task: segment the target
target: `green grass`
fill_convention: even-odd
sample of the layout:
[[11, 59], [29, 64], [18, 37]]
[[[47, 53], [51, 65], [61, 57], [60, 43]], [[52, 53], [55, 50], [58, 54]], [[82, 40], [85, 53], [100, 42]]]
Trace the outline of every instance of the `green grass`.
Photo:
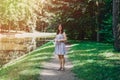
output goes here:
[[34, 51], [26, 55], [20, 59], [19, 59], [15, 61], [11, 64], [8, 64], [7, 67], [3, 67], [0, 71], [0, 80], [38, 80], [39, 78], [39, 74], [42, 68], [41, 62], [42, 63], [44, 61], [49, 60], [51, 56], [53, 53], [54, 46], [53, 46], [52, 42], [49, 42], [44, 45], [40, 47]]
[[71, 41], [72, 47], [71, 47], [68, 55], [74, 66], [72, 70], [76, 75], [76, 76], [80, 78], [80, 80], [120, 80], [120, 54], [116, 52], [114, 52], [113, 46], [110, 44], [99, 43], [93, 42], [86, 42], [82, 41], [82, 42], [75, 41]]

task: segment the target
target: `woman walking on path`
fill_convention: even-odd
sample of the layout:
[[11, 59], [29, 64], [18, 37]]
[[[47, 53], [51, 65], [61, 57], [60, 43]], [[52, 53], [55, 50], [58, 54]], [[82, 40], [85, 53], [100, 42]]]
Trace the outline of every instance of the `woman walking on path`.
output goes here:
[[66, 35], [64, 31], [63, 26], [60, 24], [58, 27], [57, 34], [55, 38], [55, 54], [58, 55], [60, 65], [60, 69], [59, 67], [58, 71], [63, 70], [65, 70], [64, 64], [65, 66], [65, 60], [64, 55], [66, 54], [65, 43], [66, 39], [67, 41]]

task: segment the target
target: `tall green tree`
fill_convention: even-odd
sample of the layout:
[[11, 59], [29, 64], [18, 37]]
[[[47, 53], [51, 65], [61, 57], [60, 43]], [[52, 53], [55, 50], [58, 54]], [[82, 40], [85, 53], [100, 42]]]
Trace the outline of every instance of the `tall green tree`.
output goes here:
[[120, 1], [118, 0], [113, 0], [113, 29], [114, 37], [115, 41], [114, 39], [114, 44], [115, 50], [120, 51], [120, 25], [118, 25], [119, 21], [119, 14], [120, 8], [119, 4], [120, 6]]
[[6, 24], [8, 30], [9, 29], [10, 31], [11, 26], [13, 30], [13, 27], [18, 28], [22, 28], [20, 29], [28, 27], [32, 28], [32, 30], [34, 30], [36, 26], [36, 23], [38, 19], [37, 20], [38, 16], [38, 14], [34, 11], [38, 10], [36, 11], [40, 11], [42, 10], [38, 8], [42, 7], [39, 5], [44, 5], [40, 2], [42, 1], [36, 0], [0, 0], [0, 19], [1, 17], [0, 21], [1, 19], [0, 24], [3, 26], [1, 27], [5, 27]]
[[109, 42], [113, 42], [113, 36], [112, 23], [112, 0], [105, 0], [103, 4], [100, 6], [100, 11], [99, 9], [100, 13], [99, 18], [99, 24], [100, 22], [99, 26], [100, 30], [99, 29], [100, 37], [100, 41]]

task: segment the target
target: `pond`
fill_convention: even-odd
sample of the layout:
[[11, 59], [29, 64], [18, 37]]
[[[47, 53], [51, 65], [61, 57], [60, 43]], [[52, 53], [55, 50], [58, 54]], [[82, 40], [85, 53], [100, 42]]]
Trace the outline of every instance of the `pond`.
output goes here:
[[53, 39], [55, 34], [53, 33], [54, 34], [50, 33], [52, 34], [43, 33], [45, 34], [41, 33], [42, 34], [38, 33], [37, 34], [35, 33], [24, 33], [24, 34], [4, 35], [0, 35], [0, 67], [9, 62], [12, 60], [14, 60], [19, 57], [30, 52], [34, 50], [38, 47], [49, 41]]

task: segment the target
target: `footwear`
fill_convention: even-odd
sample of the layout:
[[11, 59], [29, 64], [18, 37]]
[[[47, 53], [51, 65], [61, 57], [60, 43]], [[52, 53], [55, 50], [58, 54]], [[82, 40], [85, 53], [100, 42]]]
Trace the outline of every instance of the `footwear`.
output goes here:
[[65, 68], [62, 68], [61, 71], [65, 71]]
[[57, 70], [59, 71], [63, 68], [61, 67]]

